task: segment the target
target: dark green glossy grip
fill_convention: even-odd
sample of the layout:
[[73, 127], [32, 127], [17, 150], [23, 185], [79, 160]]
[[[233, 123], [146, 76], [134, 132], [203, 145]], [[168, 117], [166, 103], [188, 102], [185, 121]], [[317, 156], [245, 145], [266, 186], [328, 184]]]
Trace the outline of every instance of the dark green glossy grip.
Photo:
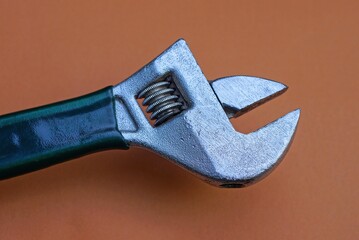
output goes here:
[[127, 149], [128, 147], [123, 137], [117, 128], [112, 87], [108, 87], [94, 93], [70, 100], [6, 115], [0, 117], [0, 179], [8, 178], [44, 168], [58, 163], [98, 151], [109, 149]]

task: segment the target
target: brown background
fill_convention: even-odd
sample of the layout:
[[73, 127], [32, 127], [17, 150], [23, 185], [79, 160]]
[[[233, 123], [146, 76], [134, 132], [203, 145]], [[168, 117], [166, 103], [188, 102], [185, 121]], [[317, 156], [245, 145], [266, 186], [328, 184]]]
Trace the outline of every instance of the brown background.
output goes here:
[[39, 172], [0, 182], [0, 239], [355, 239], [359, 239], [358, 142], [358, 62], [359, 22], [357, 1], [228, 1], [30, 1], [0, 0], [0, 113], [2, 114], [81, 95], [121, 81], [143, 66], [180, 37], [186, 39], [208, 79], [213, 79], [223, 76], [241, 74], [254, 75], [277, 80], [291, 87], [285, 95], [232, 122], [238, 130], [249, 132], [298, 107], [302, 108], [302, 114], [296, 138], [285, 160], [268, 178], [249, 188], [233, 190], [219, 189], [210, 186], [158, 156], [141, 149], [103, 152], [72, 161]]

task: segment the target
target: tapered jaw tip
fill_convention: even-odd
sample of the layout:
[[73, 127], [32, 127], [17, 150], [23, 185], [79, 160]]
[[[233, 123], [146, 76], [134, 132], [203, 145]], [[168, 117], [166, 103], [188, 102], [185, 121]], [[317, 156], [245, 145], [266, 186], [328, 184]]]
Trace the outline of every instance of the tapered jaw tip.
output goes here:
[[226, 164], [217, 169], [227, 181], [226, 180], [223, 187], [241, 187], [250, 185], [260, 180], [269, 174], [281, 161], [287, 152], [293, 139], [298, 123], [300, 115], [300, 108], [285, 115], [254, 132], [240, 136], [237, 143], [233, 143], [231, 147], [233, 152], [233, 156], [229, 156], [221, 163], [225, 162]]
[[278, 96], [286, 91], [288, 87], [281, 83], [266, 79], [256, 77], [246, 76], [233, 76], [231, 77], [227, 77], [215, 80], [211, 83], [212, 87], [223, 107], [226, 113], [229, 118], [237, 117], [270, 100]]
[[[291, 112], [290, 112], [278, 119], [256, 131], [248, 135], [249, 141], [251, 142], [254, 140], [258, 146], [251, 152], [252, 156], [257, 159], [261, 159], [258, 169], [261, 169], [256, 174], [259, 179], [265, 176], [273, 170], [281, 161], [287, 152], [293, 140], [298, 124], [300, 116], [300, 109], [297, 109]], [[259, 148], [262, 151], [258, 151]]]

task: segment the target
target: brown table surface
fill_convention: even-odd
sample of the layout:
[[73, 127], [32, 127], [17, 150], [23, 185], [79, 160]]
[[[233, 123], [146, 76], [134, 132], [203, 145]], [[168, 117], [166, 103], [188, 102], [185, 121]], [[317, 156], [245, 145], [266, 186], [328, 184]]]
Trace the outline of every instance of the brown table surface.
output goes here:
[[232, 122], [239, 131], [250, 132], [298, 107], [303, 111], [295, 140], [283, 163], [267, 178], [252, 187], [232, 190], [215, 188], [204, 183], [166, 160], [145, 150], [109, 151], [88, 156], [20, 177], [0, 182], [0, 239], [318, 239], [359, 239], [359, 173], [358, 144], [359, 18], [357, 1], [193, 1], [20, 1], [0, 0], [0, 114], [16, 111], [85, 94], [121, 81], [143, 66], [180, 37], [185, 38], [208, 79], [240, 74], [260, 76], [285, 83], [291, 88], [281, 97]]

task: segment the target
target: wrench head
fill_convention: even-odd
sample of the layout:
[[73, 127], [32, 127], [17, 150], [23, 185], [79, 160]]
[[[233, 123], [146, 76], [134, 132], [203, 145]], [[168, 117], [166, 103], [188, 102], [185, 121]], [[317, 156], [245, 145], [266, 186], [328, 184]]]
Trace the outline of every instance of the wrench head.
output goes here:
[[[293, 111], [252, 133], [244, 134], [236, 131], [229, 121], [230, 117], [238, 116], [285, 91], [286, 87], [279, 83], [263, 79], [251, 77], [234, 77], [220, 79], [211, 83], [205, 77], [184, 40], [179, 40], [160, 55], [125, 81], [114, 87], [114, 94], [116, 98], [116, 109], [118, 128], [130, 145], [148, 148], [195, 174], [205, 181], [216, 186], [227, 187], [242, 187], [252, 184], [265, 176], [278, 165], [288, 149], [295, 132], [300, 114], [300, 110]], [[175, 85], [186, 103], [186, 108], [169, 120], [157, 126], [152, 126], [142, 109], [137, 99], [140, 93], [151, 84], [170, 74]], [[228, 90], [224, 86], [231, 86]]]

